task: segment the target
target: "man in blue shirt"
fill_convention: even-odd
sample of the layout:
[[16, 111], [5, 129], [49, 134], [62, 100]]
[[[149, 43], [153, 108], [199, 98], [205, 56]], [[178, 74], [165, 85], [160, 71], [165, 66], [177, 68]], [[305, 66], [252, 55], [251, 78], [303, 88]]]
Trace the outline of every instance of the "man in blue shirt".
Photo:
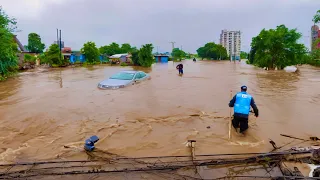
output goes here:
[[246, 86], [242, 86], [241, 88], [241, 92], [237, 93], [230, 102], [229, 105], [229, 107], [234, 107], [234, 117], [232, 121], [232, 124], [235, 129], [240, 128], [240, 133], [244, 133], [248, 128], [248, 119], [250, 111], [250, 105], [253, 109], [254, 113], [257, 118], [259, 115], [258, 109], [252, 96], [245, 91], [247, 91], [247, 87]]

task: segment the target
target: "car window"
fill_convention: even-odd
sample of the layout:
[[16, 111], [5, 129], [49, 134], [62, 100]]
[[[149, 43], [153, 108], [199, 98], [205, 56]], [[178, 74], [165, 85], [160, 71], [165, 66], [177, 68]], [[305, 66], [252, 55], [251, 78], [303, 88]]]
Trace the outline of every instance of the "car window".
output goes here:
[[147, 75], [143, 72], [138, 73], [140, 74], [141, 78], [143, 78]]
[[134, 76], [134, 73], [121, 72], [116, 74], [115, 74], [110, 77], [110, 79], [126, 80], [132, 80]]
[[137, 73], [135, 77], [135, 79], [141, 79], [142, 78], [140, 74], [141, 73]]

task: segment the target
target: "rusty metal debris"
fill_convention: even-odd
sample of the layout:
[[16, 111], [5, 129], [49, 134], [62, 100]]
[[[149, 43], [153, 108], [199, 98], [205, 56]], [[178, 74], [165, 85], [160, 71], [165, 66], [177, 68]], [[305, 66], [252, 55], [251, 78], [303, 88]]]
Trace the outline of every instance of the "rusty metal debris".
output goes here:
[[108, 156], [108, 158], [104, 158], [102, 154], [95, 154], [95, 151], [91, 152], [92, 160], [80, 161], [51, 161], [26, 163], [4, 164], [0, 164], [0, 179], [24, 178], [28, 178], [42, 176], [69, 175], [82, 174], [98, 174], [119, 173], [123, 172], [127, 173], [134, 172], [155, 172], [168, 171], [175, 172], [180, 169], [188, 168], [211, 167], [232, 165], [253, 163], [263, 165], [273, 166], [278, 163], [284, 160], [288, 160], [288, 156], [293, 156], [295, 160], [299, 159], [298, 155], [306, 155], [311, 156], [312, 150], [307, 151], [294, 151], [288, 152], [266, 153], [229, 154], [196, 155], [192, 156], [176, 156], [154, 157], [129, 158], [127, 157], [114, 157]]

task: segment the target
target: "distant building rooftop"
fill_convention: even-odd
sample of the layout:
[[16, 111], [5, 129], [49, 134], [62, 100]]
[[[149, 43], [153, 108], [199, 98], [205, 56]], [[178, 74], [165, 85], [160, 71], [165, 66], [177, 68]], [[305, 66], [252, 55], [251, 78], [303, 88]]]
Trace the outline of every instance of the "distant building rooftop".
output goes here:
[[128, 56], [128, 54], [115, 54], [109, 57], [110, 58], [119, 58], [124, 56]]
[[159, 54], [158, 55], [154, 55], [155, 57], [158, 56], [156, 57], [160, 56], [169, 57], [169, 55], [163, 54]]

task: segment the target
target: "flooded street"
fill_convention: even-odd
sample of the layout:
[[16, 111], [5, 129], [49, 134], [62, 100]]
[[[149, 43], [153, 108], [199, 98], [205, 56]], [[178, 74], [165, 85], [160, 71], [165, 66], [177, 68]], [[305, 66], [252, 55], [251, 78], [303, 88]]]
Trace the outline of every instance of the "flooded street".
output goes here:
[[[196, 154], [260, 152], [267, 152], [272, 150], [272, 146], [268, 143], [269, 138], [273, 140], [279, 145], [292, 141], [279, 135], [286, 134], [302, 138], [308, 138], [312, 136], [320, 136], [319, 128], [320, 124], [320, 69], [309, 66], [300, 67], [300, 73], [288, 73], [281, 71], [265, 71], [243, 63], [217, 62], [200, 62], [184, 61], [184, 76], [179, 76], [175, 67], [177, 63], [156, 64], [150, 69], [138, 69], [150, 74], [152, 79], [123, 89], [115, 90], [98, 90], [96, 84], [119, 70], [129, 70], [133, 67], [98, 66], [91, 68], [68, 68], [43, 72], [27, 72], [0, 84], [0, 163], [8, 162], [35, 161], [61, 158], [66, 159], [86, 159], [88, 155], [74, 148], [65, 148], [64, 146], [83, 148], [84, 140], [95, 134], [101, 139], [96, 145], [98, 149], [119, 155], [135, 157], [144, 156], [189, 155], [189, 150], [184, 143], [189, 139], [197, 140]], [[238, 137], [234, 133], [232, 143], [228, 139], [228, 133], [230, 90], [234, 93], [239, 91], [241, 85], [247, 85], [249, 93], [253, 95], [260, 112], [260, 118], [251, 117], [249, 122], [251, 126], [247, 137]]]

